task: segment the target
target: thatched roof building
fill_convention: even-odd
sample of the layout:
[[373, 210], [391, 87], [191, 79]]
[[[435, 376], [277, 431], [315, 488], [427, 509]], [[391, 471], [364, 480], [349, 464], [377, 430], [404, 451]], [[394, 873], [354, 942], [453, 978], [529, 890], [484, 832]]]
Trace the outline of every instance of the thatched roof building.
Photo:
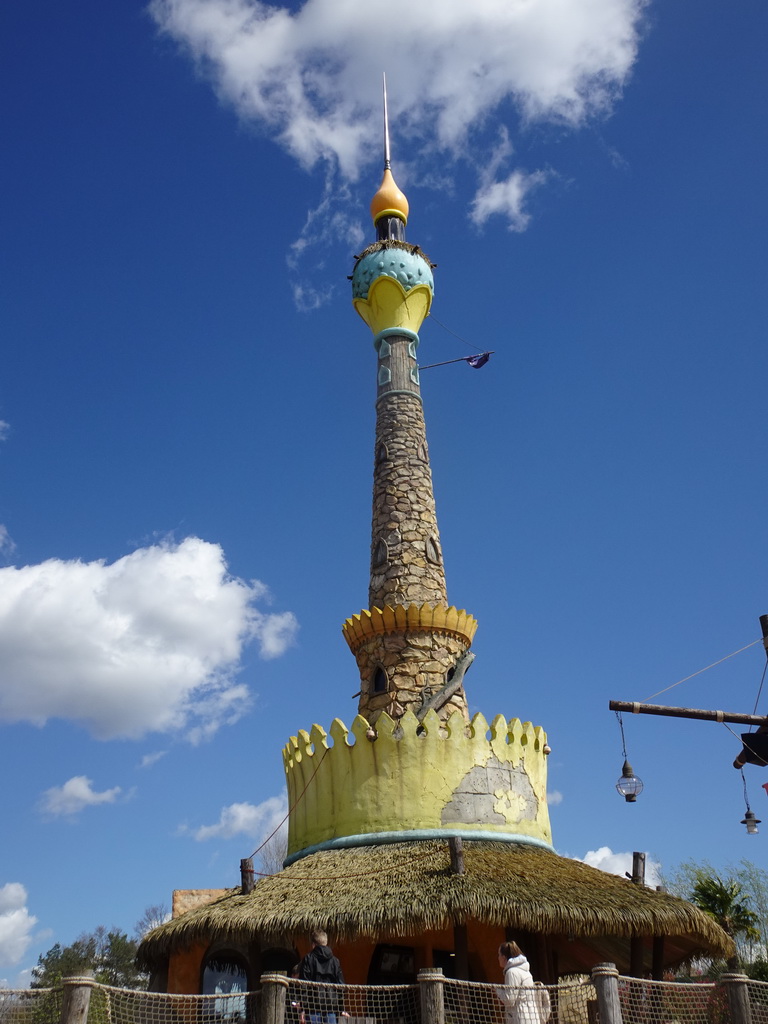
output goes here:
[[[397, 935], [401, 943], [428, 932], [441, 932], [473, 920], [499, 929], [549, 937], [560, 974], [587, 972], [596, 962], [614, 961], [625, 974], [630, 968], [630, 941], [634, 935], [664, 937], [664, 964], [679, 963], [702, 951], [724, 958], [732, 953], [732, 943], [713, 920], [689, 903], [536, 847], [494, 842], [464, 842], [465, 873], [453, 873], [447, 842], [436, 840], [318, 852], [293, 864], [280, 873], [260, 880], [250, 894], [235, 890], [154, 930], [141, 946], [141, 960], [149, 970], [158, 970], [174, 952], [210, 942], [212, 935], [232, 945], [267, 948], [280, 944], [286, 935], [306, 935], [322, 921], [340, 945], [386, 941]], [[646, 970], [651, 970], [653, 946], [649, 943], [644, 955]]]

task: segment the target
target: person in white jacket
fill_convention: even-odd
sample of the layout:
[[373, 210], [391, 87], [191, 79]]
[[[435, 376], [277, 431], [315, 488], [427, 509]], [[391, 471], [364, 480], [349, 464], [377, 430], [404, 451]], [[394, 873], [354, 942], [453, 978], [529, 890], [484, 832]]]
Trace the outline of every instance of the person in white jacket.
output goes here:
[[497, 989], [498, 998], [505, 1004], [505, 1024], [545, 1024], [537, 996], [537, 992], [527, 959], [515, 942], [505, 942], [499, 947], [498, 956], [499, 964], [504, 974], [504, 985]]

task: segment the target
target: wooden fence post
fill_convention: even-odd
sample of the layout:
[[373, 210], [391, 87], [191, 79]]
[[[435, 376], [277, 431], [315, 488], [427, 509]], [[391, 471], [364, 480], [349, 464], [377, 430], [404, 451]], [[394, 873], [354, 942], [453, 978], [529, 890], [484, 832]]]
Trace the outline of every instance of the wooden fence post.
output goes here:
[[289, 982], [285, 973], [276, 972], [262, 974], [260, 981], [261, 987], [261, 1014], [260, 1018], [261, 1024], [284, 1024], [286, 1004], [286, 993]]
[[422, 1019], [422, 1024], [444, 1024], [445, 1020], [444, 1001], [444, 985], [445, 979], [441, 968], [422, 968], [418, 974], [418, 980], [420, 991], [420, 999]]
[[721, 982], [725, 985], [730, 1013], [731, 1024], [752, 1024], [752, 1016], [748, 988], [748, 977], [741, 973], [726, 973], [721, 976]]
[[618, 988], [618, 971], [613, 963], [596, 964], [592, 971], [592, 981], [596, 991], [600, 1024], [622, 1024], [622, 1018]]
[[94, 972], [90, 970], [83, 970], [80, 975], [63, 978], [62, 983], [64, 988], [60, 1024], [86, 1024], [88, 1015], [92, 987], [94, 983]]

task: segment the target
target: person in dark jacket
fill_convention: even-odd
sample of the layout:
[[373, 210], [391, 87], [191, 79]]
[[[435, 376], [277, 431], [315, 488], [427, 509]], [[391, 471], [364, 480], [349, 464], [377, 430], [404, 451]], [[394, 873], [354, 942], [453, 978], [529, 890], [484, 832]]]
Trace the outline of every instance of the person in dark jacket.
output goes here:
[[[328, 945], [327, 933], [318, 929], [311, 934], [313, 948], [301, 961], [299, 967], [299, 976], [301, 980], [319, 982], [329, 985], [344, 985], [344, 978], [340, 963]], [[337, 1015], [343, 1011], [341, 993], [336, 989], [329, 987], [325, 989], [319, 989], [317, 995], [313, 992], [307, 994], [308, 1018], [311, 1024], [337, 1024]]]

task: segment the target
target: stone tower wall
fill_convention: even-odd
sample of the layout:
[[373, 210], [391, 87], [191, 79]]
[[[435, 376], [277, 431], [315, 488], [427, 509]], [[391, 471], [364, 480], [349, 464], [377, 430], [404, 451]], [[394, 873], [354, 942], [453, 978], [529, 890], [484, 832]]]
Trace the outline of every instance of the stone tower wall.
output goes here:
[[447, 603], [445, 574], [440, 543], [421, 400], [412, 392], [384, 392], [378, 401], [373, 494], [371, 565], [369, 606]]
[[[423, 700], [428, 699], [445, 686], [448, 674], [458, 659], [469, 648], [467, 642], [456, 637], [439, 633], [407, 631], [372, 637], [360, 646], [355, 655], [360, 673], [362, 687], [359, 702], [359, 713], [373, 724], [381, 713], [386, 712], [392, 719], [399, 719], [407, 709], [418, 710]], [[441, 717], [447, 717], [456, 709], [469, 719], [463, 686], [441, 708]], [[387, 685], [384, 691], [376, 692], [374, 681], [379, 668], [385, 673]]]

